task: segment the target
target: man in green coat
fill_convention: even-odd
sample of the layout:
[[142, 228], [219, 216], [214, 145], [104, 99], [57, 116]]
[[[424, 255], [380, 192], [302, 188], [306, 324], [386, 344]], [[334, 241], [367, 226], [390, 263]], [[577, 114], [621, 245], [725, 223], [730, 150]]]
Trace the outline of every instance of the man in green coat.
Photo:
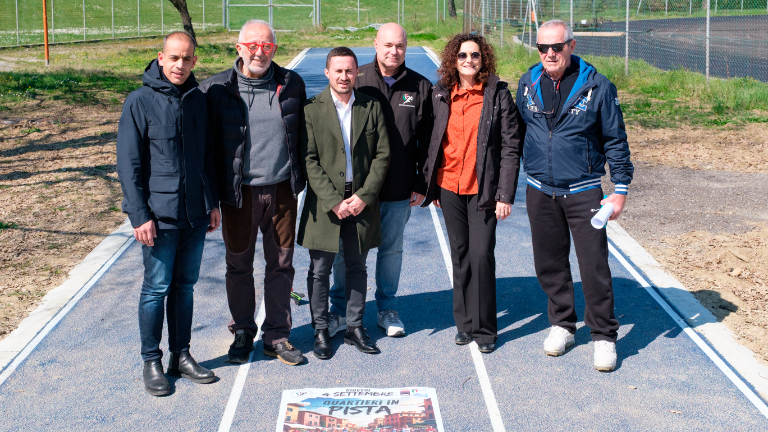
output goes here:
[[386, 174], [389, 162], [389, 143], [384, 115], [378, 100], [353, 90], [358, 71], [357, 57], [349, 48], [339, 47], [331, 50], [327, 56], [325, 73], [329, 80], [329, 86], [321, 94], [308, 100], [304, 107], [304, 123], [300, 129], [300, 145], [306, 168], [308, 186], [301, 216], [297, 243], [311, 250], [307, 282], [313, 325], [315, 329], [314, 355], [323, 360], [332, 356], [328, 326], [328, 300], [332, 265], [341, 239], [346, 263], [345, 292], [347, 303], [347, 328], [344, 341], [365, 353], [377, 353], [378, 349], [362, 326], [367, 290], [367, 274], [366, 261], [368, 250], [381, 245], [380, 217], [378, 195]]

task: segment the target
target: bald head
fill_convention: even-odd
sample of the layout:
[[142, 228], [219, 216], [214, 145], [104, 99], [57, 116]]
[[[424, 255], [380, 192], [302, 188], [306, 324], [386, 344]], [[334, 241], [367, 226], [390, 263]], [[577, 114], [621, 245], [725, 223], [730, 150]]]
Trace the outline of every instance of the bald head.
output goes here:
[[163, 51], [165, 51], [169, 41], [174, 40], [181, 41], [192, 45], [192, 51], [194, 54], [194, 49], [196, 45], [195, 41], [189, 33], [182, 31], [176, 31], [178, 32], [173, 32], [165, 36], [163, 40], [163, 46], [162, 44]]
[[396, 23], [388, 23], [381, 26], [378, 31], [376, 39], [374, 41], [374, 46], [376, 50], [379, 69], [384, 76], [392, 76], [398, 73], [405, 59], [405, 55], [407, 44], [407, 36], [404, 28]]

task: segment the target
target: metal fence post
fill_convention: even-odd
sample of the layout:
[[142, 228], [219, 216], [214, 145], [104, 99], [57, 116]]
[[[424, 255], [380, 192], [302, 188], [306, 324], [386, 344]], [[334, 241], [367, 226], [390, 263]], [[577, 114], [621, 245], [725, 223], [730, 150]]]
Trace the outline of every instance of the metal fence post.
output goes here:
[[[435, 0], [436, 2], [436, 23], [439, 23], [439, 0]], [[358, 1], [358, 23], [359, 21], [359, 0]]]
[[137, 33], [139, 37], [141, 35], [140, 30], [140, 0], [137, 0]]
[[86, 17], [85, 0], [83, 0], [82, 4], [83, 6], [83, 37], [84, 39], [82, 40], [86, 40]]
[[573, 0], [570, 0], [570, 26], [572, 30], [574, 25], [573, 18]]
[[706, 45], [705, 68], [706, 81], [709, 85], [710, 65], [710, 0], [707, 0], [706, 21]]
[[15, 0], [16, 20], [16, 29], [17, 41], [17, 45], [20, 45], [19, 23], [18, 3], [18, 0]]
[[268, 8], [269, 12], [268, 17], [270, 26], [273, 26], [273, 0], [269, 0], [268, 4]]
[[629, 18], [630, 0], [626, 0], [626, 6], [625, 29], [625, 75], [628, 76], [629, 74]]
[[114, 0], [111, 0], [111, 17], [112, 35], [113, 40], [115, 37], [114, 18]]
[[164, 7], [163, 9], [164, 0], [160, 0], [160, 4], [161, 20], [161, 34], [164, 34]]
[[360, 0], [357, 0], [357, 21], [359, 24], [360, 20]]
[[203, 24], [203, 31], [207, 30], [206, 29], [205, 12], [205, 0], [202, 1], [202, 6]]
[[51, 37], [53, 42], [55, 42], [55, 23], [54, 4], [54, 0], [50, 0], [51, 2]]

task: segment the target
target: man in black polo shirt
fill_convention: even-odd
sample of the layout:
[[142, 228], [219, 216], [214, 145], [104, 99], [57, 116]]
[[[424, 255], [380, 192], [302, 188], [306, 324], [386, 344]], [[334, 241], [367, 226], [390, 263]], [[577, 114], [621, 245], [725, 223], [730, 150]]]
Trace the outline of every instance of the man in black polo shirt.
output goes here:
[[[407, 37], [404, 29], [396, 23], [389, 23], [381, 26], [374, 41], [377, 56], [373, 62], [360, 67], [355, 88], [363, 93], [376, 98], [381, 102], [389, 134], [391, 158], [389, 168], [379, 196], [382, 239], [377, 255], [375, 296], [378, 309], [378, 325], [391, 337], [405, 336], [405, 329], [396, 309], [396, 296], [402, 264], [403, 235], [412, 207], [420, 205], [426, 192], [426, 182], [422, 172], [432, 128], [431, 101], [431, 83], [423, 76], [405, 66], [405, 55], [407, 44]], [[345, 270], [343, 253], [338, 253], [333, 268], [334, 284], [330, 292], [331, 305], [329, 332], [331, 336], [346, 328], [345, 312], [344, 279]]]

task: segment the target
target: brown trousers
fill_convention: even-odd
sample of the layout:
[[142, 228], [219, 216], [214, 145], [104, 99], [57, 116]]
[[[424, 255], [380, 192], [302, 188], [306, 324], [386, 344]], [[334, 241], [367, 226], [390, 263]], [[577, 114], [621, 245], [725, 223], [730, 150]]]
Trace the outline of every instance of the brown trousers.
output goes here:
[[259, 330], [254, 318], [256, 310], [254, 276], [253, 278], [255, 251], [258, 231], [261, 230], [264, 256], [266, 263], [264, 279], [264, 300], [266, 317], [262, 327], [264, 344], [275, 344], [288, 340], [292, 326], [290, 296], [295, 272], [292, 262], [294, 249], [297, 203], [290, 186], [290, 179], [274, 185], [264, 186], [242, 186], [242, 208], [237, 208], [222, 204], [222, 228], [226, 251], [226, 292], [232, 319], [228, 327], [231, 332], [242, 329], [255, 336]]

